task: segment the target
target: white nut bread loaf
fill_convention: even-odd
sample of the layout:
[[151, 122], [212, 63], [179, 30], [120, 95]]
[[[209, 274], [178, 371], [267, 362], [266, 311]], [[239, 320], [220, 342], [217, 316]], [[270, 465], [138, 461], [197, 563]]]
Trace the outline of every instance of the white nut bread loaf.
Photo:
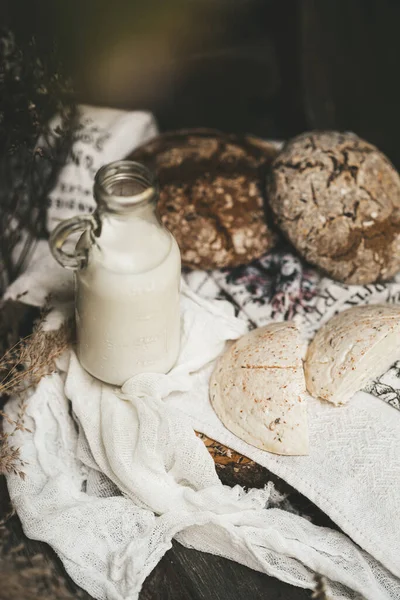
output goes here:
[[226, 427], [245, 442], [264, 450], [279, 454], [290, 455], [304, 455], [308, 453], [308, 435], [306, 393], [299, 332], [293, 323], [273, 323], [249, 332], [233, 344], [218, 360], [210, 381], [210, 392], [211, 402], [218, 416]]
[[327, 400], [337, 405], [346, 403], [355, 393], [365, 387], [367, 383], [385, 372], [400, 356], [400, 307], [389, 305], [370, 305], [353, 307], [333, 317], [318, 331], [308, 349], [305, 364], [305, 373], [307, 389], [312, 396]]

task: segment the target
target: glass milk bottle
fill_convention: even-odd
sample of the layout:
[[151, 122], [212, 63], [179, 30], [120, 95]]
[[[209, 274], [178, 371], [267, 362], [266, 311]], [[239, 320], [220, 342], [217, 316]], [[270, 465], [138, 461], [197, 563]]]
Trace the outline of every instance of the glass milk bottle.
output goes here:
[[[111, 384], [121, 385], [132, 376], [146, 372], [167, 373], [175, 363], [179, 352], [180, 334], [179, 294], [181, 263], [179, 248], [172, 234], [162, 225], [156, 210], [158, 191], [155, 179], [151, 172], [141, 164], [130, 161], [118, 161], [102, 167], [95, 177], [94, 192], [97, 208], [93, 215], [76, 216], [60, 223], [50, 236], [50, 247], [55, 258], [63, 267], [75, 270], [75, 296], [78, 357], [83, 367], [96, 378]], [[83, 232], [73, 253], [66, 252], [63, 246], [69, 235], [77, 232]]]

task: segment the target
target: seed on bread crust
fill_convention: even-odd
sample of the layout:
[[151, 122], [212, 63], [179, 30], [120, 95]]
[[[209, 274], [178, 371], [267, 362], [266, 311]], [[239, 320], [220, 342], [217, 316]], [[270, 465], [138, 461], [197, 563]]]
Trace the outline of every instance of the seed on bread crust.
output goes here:
[[266, 223], [264, 202], [265, 186], [265, 171], [277, 153], [275, 146], [256, 138], [230, 135], [213, 130], [181, 130], [162, 134], [134, 151], [129, 158], [143, 163], [156, 171], [160, 185], [159, 211], [163, 222], [174, 235], [180, 247], [183, 265], [193, 268], [210, 269], [235, 266], [247, 263], [259, 257], [274, 246], [277, 236]]

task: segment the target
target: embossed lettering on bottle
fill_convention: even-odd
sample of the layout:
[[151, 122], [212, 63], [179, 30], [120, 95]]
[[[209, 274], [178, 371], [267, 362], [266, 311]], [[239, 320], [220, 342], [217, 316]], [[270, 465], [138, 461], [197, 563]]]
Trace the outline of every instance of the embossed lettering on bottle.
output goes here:
[[[161, 224], [156, 211], [157, 187], [154, 178], [144, 166], [130, 161], [120, 161], [103, 167], [96, 175], [94, 191], [98, 207], [93, 216], [78, 217], [60, 224], [52, 234], [50, 242], [54, 256], [64, 266], [75, 269], [78, 356], [85, 369], [98, 378], [109, 383], [121, 385], [133, 375], [144, 372], [168, 372], [176, 361], [179, 352], [180, 330], [179, 294], [181, 263], [179, 249], [171, 233]], [[84, 229], [74, 255], [67, 255], [61, 247], [70, 232]]]

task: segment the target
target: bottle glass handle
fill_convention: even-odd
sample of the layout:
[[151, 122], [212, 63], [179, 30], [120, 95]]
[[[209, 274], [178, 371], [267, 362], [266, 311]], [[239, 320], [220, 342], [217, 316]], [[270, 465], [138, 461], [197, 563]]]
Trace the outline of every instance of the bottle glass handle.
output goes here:
[[63, 247], [69, 236], [78, 232], [83, 232], [89, 229], [93, 231], [96, 227], [96, 222], [93, 216], [89, 215], [79, 215], [63, 221], [53, 230], [50, 236], [49, 243], [52, 254], [59, 264], [67, 269], [76, 270], [83, 268], [87, 262], [87, 251], [84, 249], [75, 249], [73, 253], [66, 252]]

